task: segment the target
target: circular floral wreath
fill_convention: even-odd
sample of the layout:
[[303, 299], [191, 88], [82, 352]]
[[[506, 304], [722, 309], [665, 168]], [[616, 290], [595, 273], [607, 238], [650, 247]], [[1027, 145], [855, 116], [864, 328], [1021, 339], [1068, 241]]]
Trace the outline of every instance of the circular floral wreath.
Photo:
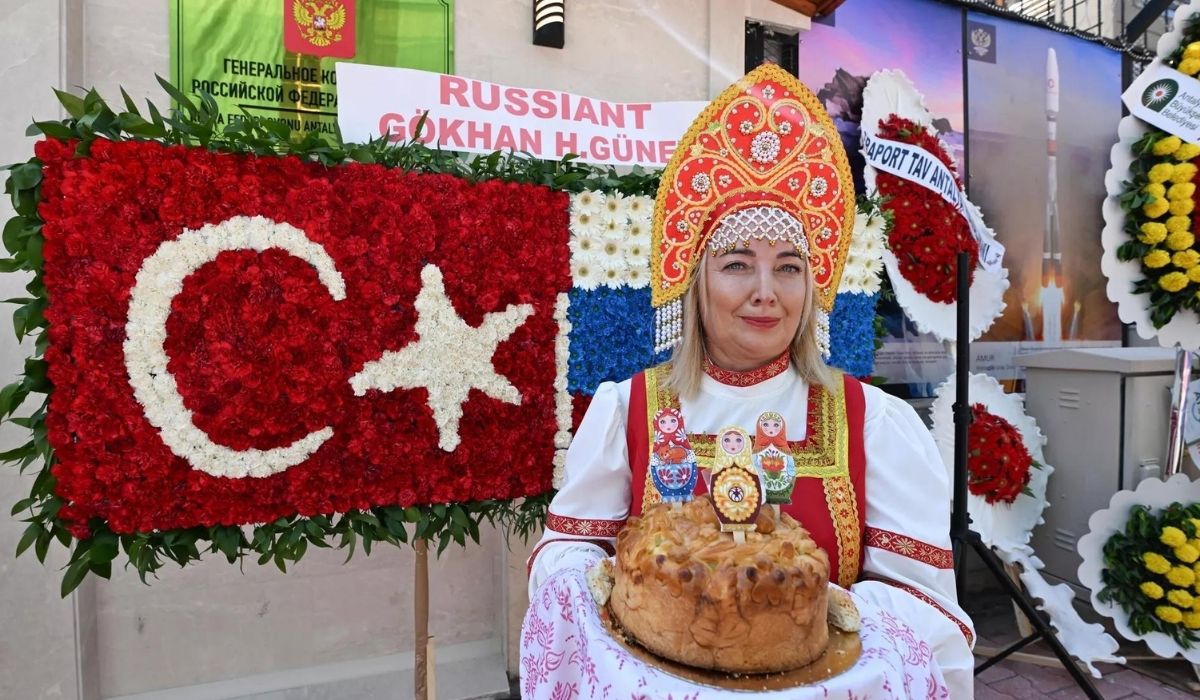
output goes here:
[[1095, 512], [1089, 519], [1089, 531], [1076, 545], [1083, 560], [1078, 570], [1079, 581], [1090, 589], [1092, 606], [1098, 612], [1113, 619], [1118, 631], [1128, 639], [1145, 641], [1154, 653], [1169, 658], [1179, 654], [1192, 663], [1200, 663], [1200, 492], [1200, 483], [1180, 474], [1166, 480], [1146, 479], [1134, 490], [1120, 491], [1113, 496], [1107, 509]]
[[[992, 271], [977, 265], [978, 246], [962, 216], [940, 196], [919, 185], [877, 170], [868, 164], [863, 172], [867, 192], [877, 192], [885, 198], [884, 208], [892, 213], [894, 222], [883, 257], [897, 300], [921, 331], [931, 333], [941, 340], [955, 340], [957, 335], [955, 271], [957, 253], [962, 250], [971, 254], [970, 297], [971, 339], [979, 338], [1005, 308], [1003, 297], [1009, 285], [1007, 269]], [[936, 156], [958, 178], [956, 167], [947, 147], [932, 131], [933, 119], [921, 95], [901, 71], [886, 70], [875, 73], [864, 89], [862, 129], [874, 137], [914, 144]]]
[[[1020, 397], [1006, 393], [993, 377], [972, 373], [968, 379], [968, 395], [973, 407], [974, 419], [969, 429], [968, 482], [969, 499], [968, 508], [973, 527], [987, 544], [1007, 554], [1033, 553], [1028, 545], [1033, 527], [1037, 525], [1047, 504], [1045, 497], [1048, 478], [1054, 469], [1045, 464], [1042, 449], [1045, 439], [1034, 419], [1026, 414]], [[956, 393], [956, 376], [952, 375], [938, 388], [932, 409], [933, 435], [948, 470], [953, 466], [954, 428], [952, 408]]]
[[[1118, 131], [1119, 140], [1111, 150], [1111, 167], [1106, 176], [1107, 197], [1103, 210], [1104, 217], [1102, 269], [1108, 279], [1107, 293], [1117, 304], [1121, 321], [1134, 324], [1141, 337], [1156, 338], [1164, 346], [1180, 345], [1193, 349], [1200, 347], [1200, 250], [1194, 232], [1200, 145], [1186, 143], [1130, 115], [1121, 120]], [[1175, 30], [1159, 38], [1158, 59], [1190, 76], [1200, 71], [1200, 4], [1194, 2], [1177, 11]]]

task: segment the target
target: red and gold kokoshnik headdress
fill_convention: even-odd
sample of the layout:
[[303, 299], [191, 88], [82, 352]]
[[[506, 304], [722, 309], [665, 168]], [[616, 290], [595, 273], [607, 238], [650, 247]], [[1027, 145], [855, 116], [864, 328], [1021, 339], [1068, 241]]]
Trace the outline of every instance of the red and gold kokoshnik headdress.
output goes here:
[[681, 140], [662, 177], [657, 195], [652, 233], [652, 300], [656, 312], [656, 351], [672, 347], [681, 337], [682, 298], [706, 249], [720, 250], [757, 237], [790, 242], [809, 257], [823, 318], [832, 308], [850, 240], [855, 213], [853, 185], [847, 157], [834, 123], [815, 96], [793, 76], [774, 64], [763, 64], [726, 89], [698, 117]]

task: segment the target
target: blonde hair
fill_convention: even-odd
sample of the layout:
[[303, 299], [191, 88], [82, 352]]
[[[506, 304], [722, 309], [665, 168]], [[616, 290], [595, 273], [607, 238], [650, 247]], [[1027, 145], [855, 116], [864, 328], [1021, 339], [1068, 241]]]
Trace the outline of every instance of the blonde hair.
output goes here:
[[[703, 374], [706, 355], [703, 311], [707, 305], [706, 290], [707, 264], [702, 257], [682, 300], [683, 308], [682, 338], [672, 354], [672, 366], [664, 387], [681, 398], [689, 399], [697, 396]], [[836, 388], [836, 374], [824, 361], [816, 336], [816, 320], [819, 301], [814, 291], [815, 284], [809, 267], [805, 265], [808, 281], [803, 315], [788, 350], [793, 367], [807, 383], [822, 385], [832, 390]]]

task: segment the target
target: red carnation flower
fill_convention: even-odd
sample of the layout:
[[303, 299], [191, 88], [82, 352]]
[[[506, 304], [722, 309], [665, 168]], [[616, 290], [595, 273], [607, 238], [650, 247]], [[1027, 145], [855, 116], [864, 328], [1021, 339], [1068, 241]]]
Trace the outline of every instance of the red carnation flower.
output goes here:
[[983, 496], [988, 504], [999, 502], [1010, 504], [1025, 490], [1031, 478], [1031, 468], [1037, 466], [1025, 445], [1019, 431], [1008, 421], [987, 411], [983, 404], [973, 404], [973, 420], [968, 431], [968, 489], [973, 494]]

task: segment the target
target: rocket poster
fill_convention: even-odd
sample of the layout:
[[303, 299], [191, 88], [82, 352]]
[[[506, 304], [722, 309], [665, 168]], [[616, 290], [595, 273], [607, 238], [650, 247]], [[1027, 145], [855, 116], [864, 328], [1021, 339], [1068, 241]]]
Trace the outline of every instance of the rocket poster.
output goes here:
[[1022, 378], [1013, 361], [1019, 355], [1057, 347], [1120, 345], [1122, 331], [1115, 307], [1107, 298], [1100, 263], [1104, 178], [1121, 113], [1121, 55], [1103, 46], [1033, 26], [974, 12], [968, 14], [967, 37], [968, 186], [972, 201], [979, 205], [1007, 251], [1005, 261], [1011, 279], [1004, 313], [973, 348], [972, 367], [1006, 381]]

